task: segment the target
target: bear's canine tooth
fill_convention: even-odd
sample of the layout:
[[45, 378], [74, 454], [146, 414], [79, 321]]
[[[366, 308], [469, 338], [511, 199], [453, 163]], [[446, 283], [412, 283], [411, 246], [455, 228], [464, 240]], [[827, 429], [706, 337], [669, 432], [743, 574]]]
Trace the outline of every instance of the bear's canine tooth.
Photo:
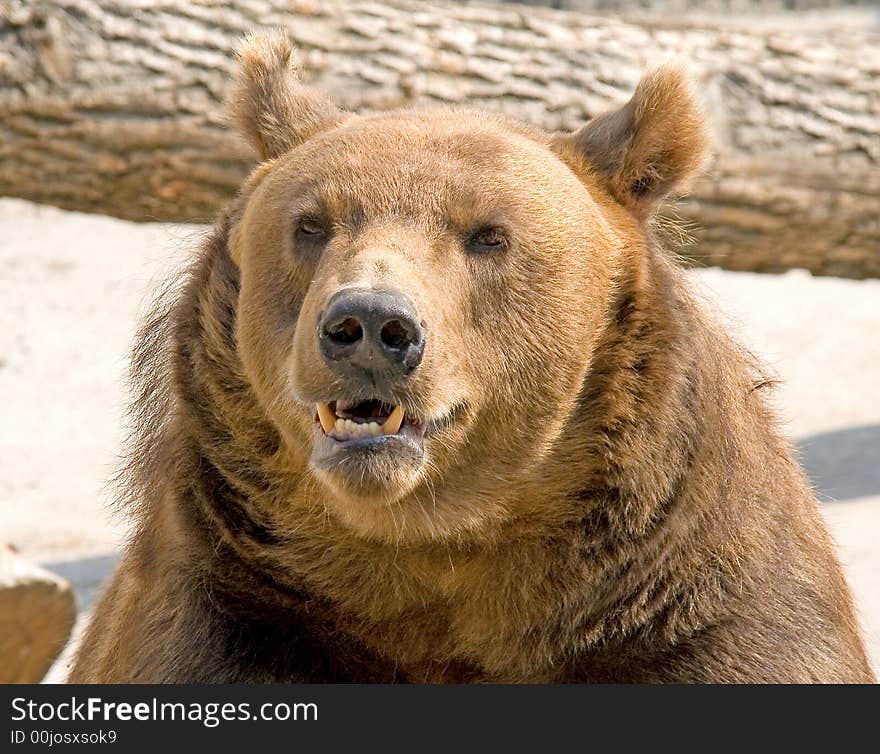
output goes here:
[[382, 426], [381, 429], [384, 434], [389, 435], [398, 434], [404, 418], [404, 409], [399, 405], [397, 405]]
[[318, 417], [325, 434], [329, 434], [336, 426], [336, 419], [335, 415], [327, 403], [316, 403]]

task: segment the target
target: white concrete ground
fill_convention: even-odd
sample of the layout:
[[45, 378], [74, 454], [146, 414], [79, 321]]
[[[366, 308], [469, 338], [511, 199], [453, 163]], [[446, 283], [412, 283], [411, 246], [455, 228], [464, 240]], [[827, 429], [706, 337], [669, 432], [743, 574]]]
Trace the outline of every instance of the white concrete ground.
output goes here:
[[[121, 415], [125, 400], [124, 377], [127, 355], [138, 314], [154, 289], [195, 247], [205, 228], [163, 224], [137, 225], [109, 218], [72, 213], [11, 199], [0, 199], [0, 393], [4, 403], [0, 425], [0, 539], [75, 581], [83, 607], [88, 607], [111, 568], [125, 532], [124, 522], [110, 513], [105, 485], [114, 468], [123, 433]], [[798, 271], [777, 277], [699, 269], [689, 274], [745, 341], [782, 379], [777, 398], [787, 431], [801, 449], [802, 459], [823, 498], [823, 510], [834, 533], [859, 604], [875, 667], [880, 668], [880, 285], [880, 280], [862, 282], [813, 277]], [[63, 662], [50, 677], [63, 678]]]

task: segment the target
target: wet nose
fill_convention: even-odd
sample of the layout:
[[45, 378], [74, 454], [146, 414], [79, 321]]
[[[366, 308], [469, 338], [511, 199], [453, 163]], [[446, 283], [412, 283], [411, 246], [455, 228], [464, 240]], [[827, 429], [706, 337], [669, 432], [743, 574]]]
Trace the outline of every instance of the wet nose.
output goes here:
[[350, 288], [341, 290], [331, 297], [318, 325], [318, 336], [323, 357], [332, 369], [350, 376], [353, 371], [360, 376], [365, 372], [399, 378], [411, 373], [420, 363], [424, 354], [425, 336], [411, 301], [400, 291]]

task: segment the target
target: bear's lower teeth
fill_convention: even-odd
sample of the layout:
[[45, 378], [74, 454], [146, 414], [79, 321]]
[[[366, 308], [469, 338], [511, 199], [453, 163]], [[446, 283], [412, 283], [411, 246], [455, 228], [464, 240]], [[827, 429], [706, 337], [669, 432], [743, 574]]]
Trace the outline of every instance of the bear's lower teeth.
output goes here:
[[335, 436], [352, 436], [356, 437], [371, 436], [377, 436], [383, 431], [377, 422], [357, 423], [347, 419], [337, 419], [332, 434]]
[[355, 422], [349, 419], [338, 418], [327, 403], [317, 403], [316, 406], [318, 418], [325, 434], [339, 440], [344, 440], [374, 436], [397, 434], [402, 426], [405, 411], [400, 406], [396, 406], [386, 420], [381, 425], [375, 421], [365, 422]]

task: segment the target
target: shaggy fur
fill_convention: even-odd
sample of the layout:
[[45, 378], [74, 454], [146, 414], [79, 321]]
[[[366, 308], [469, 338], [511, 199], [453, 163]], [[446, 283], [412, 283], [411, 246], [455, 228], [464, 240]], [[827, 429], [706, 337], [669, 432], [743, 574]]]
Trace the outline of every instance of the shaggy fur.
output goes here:
[[[71, 680], [82, 682], [871, 682], [849, 592], [811, 491], [765, 403], [760, 370], [690, 297], [683, 274], [652, 240], [649, 218], [663, 195], [684, 186], [704, 157], [706, 138], [699, 110], [680, 71], [665, 68], [645, 78], [630, 104], [570, 135], [549, 135], [494, 115], [465, 111], [401, 111], [365, 117], [348, 116], [291, 79], [287, 41], [275, 35], [248, 41], [231, 107], [235, 121], [265, 159], [221, 218], [183, 285], [169, 294], [142, 330], [133, 364], [138, 390], [133, 412], [137, 431], [125, 482], [137, 529], [82, 644]], [[387, 463], [358, 480], [309, 467], [315, 403], [343, 388], [320, 360], [315, 325], [328, 297], [343, 286], [392, 284], [410, 296], [425, 322], [425, 360], [399, 390], [398, 400], [414, 418], [440, 420], [421, 464]], [[492, 254], [467, 253], [469, 233], [486, 225], [504, 230], [505, 246]], [[320, 242], [296, 234], [302, 216], [328, 229]]]

